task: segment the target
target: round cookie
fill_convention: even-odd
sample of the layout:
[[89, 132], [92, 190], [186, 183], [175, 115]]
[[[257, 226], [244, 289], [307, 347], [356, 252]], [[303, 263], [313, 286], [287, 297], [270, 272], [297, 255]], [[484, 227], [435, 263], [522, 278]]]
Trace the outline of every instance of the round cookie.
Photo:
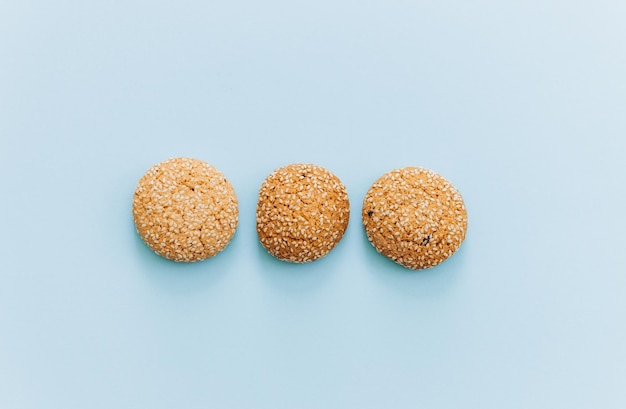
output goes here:
[[388, 172], [381, 177], [371, 186], [364, 199], [362, 213], [363, 224], [369, 240], [378, 252], [409, 269], [420, 269], [432, 267], [444, 261], [458, 249], [465, 238], [468, 223], [466, 209], [461, 195], [451, 183], [438, 174], [430, 170], [416, 167], [406, 167]]
[[133, 216], [137, 231], [145, 243], [158, 254], [168, 259], [183, 262], [191, 262], [203, 260], [213, 256], [225, 248], [234, 235], [238, 222], [238, 201], [232, 186], [222, 173], [212, 166], [200, 160], [189, 158], [173, 158], [151, 167], [139, 181], [135, 191], [132, 208]]
[[324, 168], [311, 164], [292, 164], [275, 170], [267, 177], [260, 188], [256, 214], [256, 227], [260, 241], [270, 254], [283, 261], [301, 263], [313, 261], [322, 257], [329, 253], [341, 239], [347, 227], [350, 213], [348, 196], [346, 188], [336, 176]]

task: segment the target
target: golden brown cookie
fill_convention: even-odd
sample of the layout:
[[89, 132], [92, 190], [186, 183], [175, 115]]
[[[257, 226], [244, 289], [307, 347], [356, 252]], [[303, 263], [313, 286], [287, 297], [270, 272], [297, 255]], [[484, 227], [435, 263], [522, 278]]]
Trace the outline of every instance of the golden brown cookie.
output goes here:
[[159, 255], [175, 261], [191, 262], [203, 260], [213, 256], [225, 248], [234, 235], [238, 222], [238, 201], [232, 185], [216, 168], [200, 160], [188, 158], [173, 158], [160, 163], [150, 168], [140, 180], [135, 191], [132, 209], [134, 221], [139, 234], [146, 244]]
[[428, 169], [413, 167], [407, 167], [388, 172], [381, 177], [371, 186], [363, 202], [362, 219], [368, 238], [377, 251], [396, 262], [410, 269], [420, 269], [432, 267], [447, 259], [458, 249], [465, 238], [468, 223], [466, 209], [461, 195], [451, 183], [438, 174]]
[[263, 246], [273, 255], [281, 260], [299, 263], [310, 262], [325, 256], [341, 239], [347, 227], [350, 213], [348, 196], [346, 188], [336, 176], [324, 168], [311, 164], [293, 164], [275, 170], [265, 180], [260, 188], [256, 214], [258, 235]]

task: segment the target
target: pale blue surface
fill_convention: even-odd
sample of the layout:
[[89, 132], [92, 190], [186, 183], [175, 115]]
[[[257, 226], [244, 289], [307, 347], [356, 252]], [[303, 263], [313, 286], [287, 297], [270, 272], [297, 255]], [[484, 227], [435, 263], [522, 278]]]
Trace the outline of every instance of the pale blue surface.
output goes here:
[[[2, 224], [0, 274], [0, 408], [625, 408], [626, 402], [626, 266], [624, 261], [626, 146], [626, 2], [620, 1], [267, 1], [79, 1], [3, 0], [0, 4], [0, 175]], [[213, 260], [191, 265], [174, 264], [152, 254], [135, 234], [129, 209], [135, 184], [149, 166], [171, 156], [193, 156], [214, 164], [232, 181], [240, 200], [240, 227], [231, 245]], [[411, 273], [381, 257], [367, 243], [360, 222], [361, 201], [370, 184], [385, 171], [407, 165], [428, 166], [450, 179], [464, 195], [471, 219], [468, 237], [459, 253], [435, 270]], [[257, 189], [271, 169], [296, 161], [319, 163], [337, 174], [348, 187], [353, 214], [344, 240], [326, 258], [306, 266], [276, 262], [258, 245], [253, 221]]]

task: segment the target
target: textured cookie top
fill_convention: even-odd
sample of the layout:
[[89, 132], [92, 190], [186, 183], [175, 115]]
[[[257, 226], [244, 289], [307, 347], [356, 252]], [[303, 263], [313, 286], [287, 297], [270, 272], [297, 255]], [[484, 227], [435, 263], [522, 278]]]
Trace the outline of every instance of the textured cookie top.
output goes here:
[[467, 225], [467, 212], [461, 195], [451, 183], [435, 172], [422, 168], [409, 167], [391, 171], [382, 176], [371, 186], [363, 202], [362, 219], [368, 238], [372, 244], [381, 254], [410, 269], [421, 269], [435, 266], [450, 257], [460, 246], [466, 235]]
[[336, 176], [324, 168], [310, 164], [293, 164], [275, 170], [265, 180], [260, 188], [257, 209], [257, 231], [262, 245], [273, 255], [282, 260], [292, 262], [309, 262], [325, 256], [341, 239], [347, 227], [349, 218], [349, 202], [346, 188]]
[[160, 163], [150, 168], [140, 180], [135, 190], [132, 210], [137, 231], [148, 246], [158, 254], [171, 260], [188, 262], [202, 260], [213, 256], [225, 248], [235, 233], [238, 221], [238, 202], [233, 188], [225, 176], [212, 166], [202, 161], [189, 158], [173, 158]]

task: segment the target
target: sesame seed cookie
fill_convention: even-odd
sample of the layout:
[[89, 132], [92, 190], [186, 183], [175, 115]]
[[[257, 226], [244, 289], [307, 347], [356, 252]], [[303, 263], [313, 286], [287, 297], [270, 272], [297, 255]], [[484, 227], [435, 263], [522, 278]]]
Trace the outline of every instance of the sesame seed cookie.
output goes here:
[[458, 249], [465, 238], [468, 222], [466, 209], [461, 195], [451, 183], [438, 174], [430, 170], [416, 167], [406, 167], [388, 172], [381, 177], [371, 186], [364, 199], [362, 213], [363, 224], [369, 240], [378, 252], [409, 269], [422, 269], [432, 267], [446, 260]]
[[203, 260], [213, 256], [225, 248], [234, 235], [238, 222], [238, 201], [232, 185], [216, 168], [200, 160], [189, 158], [173, 158], [151, 167], [139, 181], [135, 191], [132, 208], [133, 216], [137, 231], [145, 243], [158, 254], [168, 259], [181, 262], [191, 262]]
[[292, 164], [275, 170], [267, 177], [260, 188], [256, 216], [257, 221], [256, 226], [260, 241], [270, 254], [283, 261], [301, 263], [313, 261], [327, 255], [342, 238], [348, 224], [350, 211], [348, 197], [346, 188], [336, 176], [324, 168], [311, 164]]

